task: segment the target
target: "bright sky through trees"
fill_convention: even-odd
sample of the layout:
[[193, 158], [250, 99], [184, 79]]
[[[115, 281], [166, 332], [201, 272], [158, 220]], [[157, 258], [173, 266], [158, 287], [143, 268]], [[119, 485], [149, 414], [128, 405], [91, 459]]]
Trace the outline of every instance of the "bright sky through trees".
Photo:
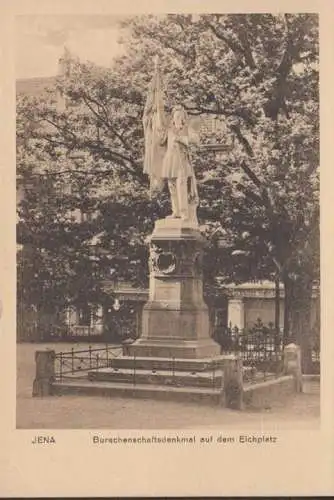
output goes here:
[[116, 23], [117, 17], [111, 15], [107, 16], [97, 15], [90, 16], [86, 15], [67, 15], [59, 16], [42, 15], [38, 16], [18, 16], [16, 26], [16, 78], [23, 78], [51, 76], [57, 73], [57, 64], [65, 46], [82, 60], [88, 60], [103, 66], [109, 66], [111, 61], [123, 49], [118, 43], [119, 33]]

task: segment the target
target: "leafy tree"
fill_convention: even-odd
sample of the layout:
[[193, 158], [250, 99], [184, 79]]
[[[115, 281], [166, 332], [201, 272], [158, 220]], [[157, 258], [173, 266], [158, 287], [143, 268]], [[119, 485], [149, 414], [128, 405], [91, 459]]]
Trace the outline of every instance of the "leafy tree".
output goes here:
[[[67, 220], [55, 224], [68, 226], [70, 246], [79, 249], [82, 257], [86, 254], [80, 244], [99, 234], [99, 249], [106, 252], [97, 265], [102, 273], [111, 268], [117, 277], [124, 275], [141, 284], [145, 284], [147, 255], [145, 239], [151, 230], [154, 219], [165, 216], [168, 204], [166, 196], [156, 200], [148, 200], [147, 179], [142, 175], [143, 139], [141, 119], [154, 56], [159, 53], [164, 78], [167, 109], [178, 102], [184, 103], [193, 119], [203, 116], [215, 117], [222, 125], [215, 133], [215, 141], [222, 146], [220, 151], [208, 148], [193, 151], [192, 158], [198, 180], [200, 197], [199, 217], [211, 243], [205, 268], [208, 283], [215, 283], [218, 276], [228, 281], [276, 277], [284, 283], [286, 297], [285, 326], [286, 340], [295, 338], [302, 346], [304, 370], [308, 369], [311, 354], [309, 333], [312, 284], [319, 276], [319, 188], [318, 33], [317, 16], [312, 14], [174, 15], [162, 16], [138, 16], [122, 22], [126, 52], [107, 70], [68, 57], [64, 62], [66, 73], [58, 82], [58, 92], [65, 98], [67, 105], [61, 112], [56, 108], [54, 97], [19, 103], [18, 135], [27, 137], [27, 127], [38, 123], [29, 135], [30, 150], [26, 145], [19, 152], [19, 168], [24, 176], [36, 168], [35, 155], [39, 153], [44, 170], [51, 179], [63, 179], [66, 174], [72, 193], [56, 212]], [[68, 213], [86, 203], [99, 214], [89, 228], [68, 220]], [[45, 220], [34, 232], [44, 241], [48, 240], [49, 226]], [[210, 142], [210, 135], [202, 131], [202, 144]], [[30, 214], [26, 213], [24, 227], [31, 228]], [[86, 156], [84, 160], [72, 159], [76, 152]], [[43, 212], [43, 204], [40, 197], [37, 211]]]
[[[147, 68], [154, 54], [160, 54], [166, 75], [166, 90], [169, 102], [189, 102], [189, 113], [211, 114], [222, 118], [234, 138], [233, 148], [213, 161], [202, 153], [195, 159], [202, 196], [200, 215], [207, 220], [220, 221], [230, 248], [247, 250], [250, 276], [276, 275], [283, 281], [286, 295], [285, 327], [287, 340], [295, 338], [302, 346], [304, 369], [307, 370], [311, 360], [309, 337], [312, 284], [319, 276], [319, 172], [318, 65], [318, 20], [316, 15], [302, 14], [270, 15], [184, 15], [170, 15], [159, 19], [153, 16], [133, 19], [125, 24], [131, 31], [132, 37], [128, 44], [132, 54], [122, 62], [131, 73], [136, 68]], [[225, 265], [229, 279], [240, 270], [240, 265], [234, 269]], [[208, 174], [208, 162], [212, 168]]]

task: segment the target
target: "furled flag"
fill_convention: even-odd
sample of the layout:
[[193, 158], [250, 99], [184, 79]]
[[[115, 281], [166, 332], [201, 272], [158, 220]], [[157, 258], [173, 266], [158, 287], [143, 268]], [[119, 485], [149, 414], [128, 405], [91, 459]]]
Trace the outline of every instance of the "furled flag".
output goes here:
[[163, 186], [163, 180], [161, 176], [163, 159], [166, 149], [165, 143], [166, 129], [166, 120], [164, 112], [164, 104], [161, 86], [158, 63], [158, 56], [155, 60], [155, 65], [154, 74], [149, 89], [144, 110], [143, 121], [145, 140], [144, 172], [150, 177], [150, 194], [152, 195], [156, 192], [161, 190]]

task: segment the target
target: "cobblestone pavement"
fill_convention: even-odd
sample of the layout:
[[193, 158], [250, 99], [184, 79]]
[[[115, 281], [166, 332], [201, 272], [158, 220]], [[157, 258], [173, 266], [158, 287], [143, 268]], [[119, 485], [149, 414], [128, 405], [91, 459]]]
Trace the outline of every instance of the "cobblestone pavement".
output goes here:
[[[289, 396], [284, 402], [277, 402], [264, 410], [239, 412], [223, 408], [192, 404], [135, 399], [71, 396], [32, 398], [31, 394], [35, 368], [34, 357], [35, 350], [46, 347], [60, 351], [70, 350], [73, 345], [65, 344], [48, 345], [34, 344], [18, 344], [17, 349], [17, 428], [26, 429], [165, 429], [246, 429], [261, 431], [318, 429], [320, 422], [320, 387], [317, 381], [306, 381], [304, 385], [304, 393]], [[83, 348], [82, 344], [76, 344], [75, 349]]]

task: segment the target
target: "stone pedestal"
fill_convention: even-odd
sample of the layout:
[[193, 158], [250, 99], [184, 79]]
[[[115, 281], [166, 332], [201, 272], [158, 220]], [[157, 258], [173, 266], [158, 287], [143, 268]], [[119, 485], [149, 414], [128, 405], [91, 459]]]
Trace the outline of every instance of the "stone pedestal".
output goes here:
[[35, 378], [33, 384], [33, 396], [49, 396], [52, 392], [52, 387], [51, 385], [54, 379], [55, 373], [55, 350], [46, 350], [44, 351], [35, 351], [36, 373]]
[[230, 408], [237, 409], [243, 409], [243, 367], [241, 359], [234, 355], [225, 356], [223, 368], [223, 405]]
[[284, 346], [284, 373], [289, 375], [293, 375], [295, 383], [295, 388], [297, 392], [302, 392], [303, 388], [302, 383], [301, 354], [300, 347], [293, 343]]
[[205, 241], [196, 225], [180, 219], [163, 219], [156, 222], [154, 230], [150, 240], [150, 255], [149, 266], [150, 276], [149, 299], [144, 307], [142, 322], [142, 336], [133, 344], [127, 347], [127, 354], [131, 356], [145, 357], [206, 358], [211, 358], [219, 355], [220, 347], [210, 338], [208, 308], [203, 298], [202, 261]]

